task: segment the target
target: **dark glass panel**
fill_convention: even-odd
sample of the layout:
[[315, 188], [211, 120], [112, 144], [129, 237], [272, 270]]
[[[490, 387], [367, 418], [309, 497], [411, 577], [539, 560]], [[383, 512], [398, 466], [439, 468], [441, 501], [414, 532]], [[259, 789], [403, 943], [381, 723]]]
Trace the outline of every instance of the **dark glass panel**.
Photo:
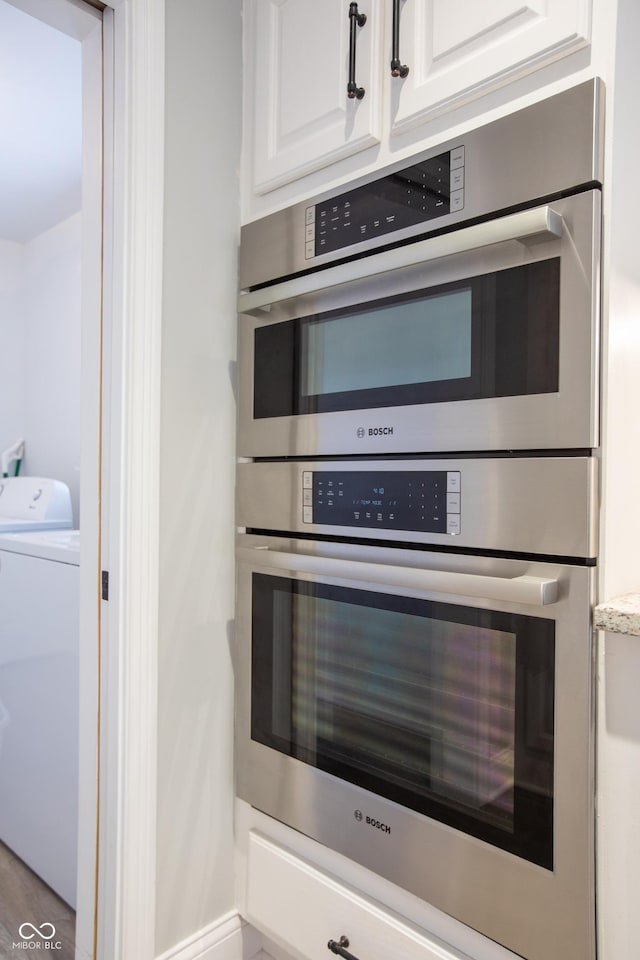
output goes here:
[[545, 619], [255, 574], [253, 581], [252, 739], [546, 867], [553, 865], [553, 753], [554, 621]]

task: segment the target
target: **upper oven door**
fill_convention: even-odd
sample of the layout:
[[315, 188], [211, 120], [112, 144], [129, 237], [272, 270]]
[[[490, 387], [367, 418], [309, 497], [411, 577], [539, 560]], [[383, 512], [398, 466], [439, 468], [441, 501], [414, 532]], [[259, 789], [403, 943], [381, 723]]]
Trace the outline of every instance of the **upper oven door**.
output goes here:
[[240, 295], [239, 349], [240, 353], [239, 455], [252, 457], [532, 449], [588, 448], [598, 446], [598, 325], [600, 233], [600, 192], [595, 190], [346, 263]]

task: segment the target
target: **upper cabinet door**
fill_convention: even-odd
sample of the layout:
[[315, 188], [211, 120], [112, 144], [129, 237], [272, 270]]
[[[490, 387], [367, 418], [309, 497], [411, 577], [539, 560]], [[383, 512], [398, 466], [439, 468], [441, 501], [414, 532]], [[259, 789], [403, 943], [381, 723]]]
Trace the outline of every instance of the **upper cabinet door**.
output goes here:
[[382, 76], [381, 47], [382, 0], [359, 0], [358, 8], [367, 18], [364, 26], [356, 26], [356, 84], [366, 90], [363, 99], [349, 99], [347, 95], [350, 36], [349, 0], [249, 0], [245, 7], [245, 57], [251, 57], [248, 74], [254, 73], [246, 94], [247, 107], [253, 114], [253, 190], [259, 195], [379, 142], [381, 135]]
[[407, 78], [392, 84], [392, 133], [401, 133], [504, 84], [512, 79], [582, 47], [590, 42], [591, 16], [591, 0], [455, 0], [400, 0], [400, 58], [411, 68]]

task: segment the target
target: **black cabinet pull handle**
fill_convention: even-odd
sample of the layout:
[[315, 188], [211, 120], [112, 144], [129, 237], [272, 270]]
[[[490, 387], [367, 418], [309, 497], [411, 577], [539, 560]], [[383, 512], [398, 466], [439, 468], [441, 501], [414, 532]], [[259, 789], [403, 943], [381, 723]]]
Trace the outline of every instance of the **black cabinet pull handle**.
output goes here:
[[346, 960], [357, 960], [357, 958], [345, 948], [349, 946], [349, 939], [345, 936], [341, 936], [339, 941], [329, 940], [327, 945], [329, 950], [333, 953], [340, 956]]
[[396, 77], [405, 78], [409, 72], [409, 67], [400, 61], [399, 48], [400, 3], [400, 0], [393, 0], [392, 40], [392, 57], [390, 66], [392, 77]]
[[347, 90], [348, 98], [361, 100], [365, 94], [365, 88], [357, 86], [355, 78], [356, 62], [356, 25], [362, 27], [366, 22], [366, 14], [359, 14], [357, 2], [351, 2], [349, 8], [350, 30], [349, 67], [349, 74]]

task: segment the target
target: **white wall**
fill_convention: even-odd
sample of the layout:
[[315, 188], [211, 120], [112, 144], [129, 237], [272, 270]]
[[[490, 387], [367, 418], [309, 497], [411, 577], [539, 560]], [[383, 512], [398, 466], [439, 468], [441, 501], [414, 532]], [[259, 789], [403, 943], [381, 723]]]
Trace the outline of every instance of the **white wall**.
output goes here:
[[32, 475], [53, 477], [66, 483], [71, 490], [75, 524], [79, 522], [81, 288], [81, 217], [78, 213], [42, 234], [24, 246], [24, 284], [23, 303], [25, 332], [24, 383], [24, 435], [26, 447], [23, 471]]
[[19, 244], [0, 239], [0, 452], [22, 437], [24, 432], [24, 372], [25, 332], [23, 320], [22, 295], [23, 247]]
[[[609, 157], [605, 211], [603, 370], [603, 441], [600, 597], [603, 602], [623, 593], [640, 591], [640, 507], [638, 500], [640, 461], [640, 262], [637, 221], [640, 204], [640, 185], [636, 160], [640, 146], [640, 127], [637, 104], [640, 75], [636, 40], [640, 29], [640, 7], [636, 0], [618, 0], [615, 73], [610, 82], [608, 126]], [[640, 806], [637, 799], [640, 782], [640, 712], [638, 708], [638, 678], [640, 674], [640, 637], [600, 632], [598, 660], [597, 823], [598, 955], [603, 960], [636, 960], [639, 952], [640, 922], [636, 892], [640, 884]]]
[[75, 523], [79, 522], [80, 407], [80, 323], [81, 217], [78, 213], [24, 245], [0, 240], [0, 452], [21, 437], [26, 441], [25, 457], [20, 471], [24, 474], [53, 477], [66, 483], [71, 491]]
[[640, 124], [638, 120], [638, 88], [640, 77], [636, 39], [640, 24], [640, 7], [636, 0], [618, 0], [615, 73], [610, 82], [608, 126], [609, 157], [605, 203], [603, 371], [603, 511], [601, 527], [601, 549], [600, 600], [608, 600], [625, 592], [640, 590], [640, 509], [638, 503], [638, 480], [640, 469], [640, 265], [637, 219], [640, 208], [640, 182], [637, 169], [637, 158], [640, 147]]
[[241, 105], [241, 0], [166, 0], [166, 118], [161, 438], [161, 457], [156, 952], [162, 952], [234, 908], [233, 867], [233, 685], [230, 638], [234, 609], [234, 520], [235, 406], [230, 371], [235, 355], [237, 252], [239, 236], [239, 199], [238, 176]]

